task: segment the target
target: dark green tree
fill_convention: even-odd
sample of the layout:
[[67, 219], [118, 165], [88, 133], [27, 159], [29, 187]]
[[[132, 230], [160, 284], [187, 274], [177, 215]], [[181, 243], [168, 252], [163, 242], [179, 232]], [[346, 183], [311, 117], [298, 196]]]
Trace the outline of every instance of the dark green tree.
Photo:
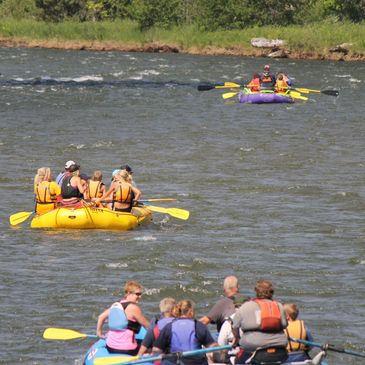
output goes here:
[[67, 18], [75, 17], [79, 17], [79, 16], [83, 9], [85, 11], [86, 4], [86, 0], [35, 0], [36, 6], [41, 9], [41, 15], [44, 20], [47, 20], [57, 22], [61, 21]]

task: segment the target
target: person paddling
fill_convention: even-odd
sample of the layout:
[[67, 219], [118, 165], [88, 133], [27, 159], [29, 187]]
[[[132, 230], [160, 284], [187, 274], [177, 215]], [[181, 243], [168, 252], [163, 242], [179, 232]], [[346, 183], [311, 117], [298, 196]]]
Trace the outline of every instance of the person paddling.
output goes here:
[[270, 67], [269, 65], [265, 65], [264, 68], [264, 72], [260, 74], [261, 88], [272, 89], [274, 88], [276, 81], [275, 75], [270, 72]]
[[147, 320], [138, 304], [143, 293], [143, 289], [142, 285], [135, 281], [127, 281], [124, 287], [124, 298], [115, 303], [100, 314], [98, 318], [96, 333], [98, 337], [105, 338], [103, 334], [103, 326], [106, 320], [108, 319], [109, 330], [106, 337], [106, 349], [111, 353], [121, 353], [136, 356], [139, 350], [139, 344], [135, 337], [143, 325], [147, 330], [149, 327], [149, 321]]
[[52, 173], [50, 167], [43, 167], [38, 169], [34, 179], [34, 190], [36, 206], [35, 207], [35, 212], [38, 214], [43, 214], [55, 209], [57, 200], [60, 198], [61, 193], [61, 189], [58, 185], [53, 179]]
[[[212, 337], [207, 327], [200, 322], [195, 320], [195, 304], [189, 300], [182, 300], [174, 307], [173, 314], [176, 318], [170, 323], [165, 326], [160, 333], [154, 344], [153, 352], [161, 353], [162, 352], [166, 354], [171, 353], [197, 350], [202, 348], [202, 346], [207, 347], [217, 346], [217, 344]], [[184, 365], [209, 365], [205, 354], [191, 356], [187, 357], [183, 359]], [[180, 363], [180, 360], [176, 359], [172, 359], [170, 360], [162, 360], [161, 365], [168, 365]]]

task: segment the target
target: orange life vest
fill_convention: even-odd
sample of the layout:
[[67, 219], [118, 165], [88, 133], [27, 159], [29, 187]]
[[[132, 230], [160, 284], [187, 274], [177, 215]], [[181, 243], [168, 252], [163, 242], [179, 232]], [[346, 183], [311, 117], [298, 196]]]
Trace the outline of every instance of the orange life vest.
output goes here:
[[250, 91], [254, 92], [260, 91], [260, 79], [258, 78], [254, 78], [256, 79], [252, 79], [248, 85], [248, 87], [252, 90]]
[[260, 330], [263, 332], [279, 332], [283, 330], [281, 322], [281, 313], [278, 302], [274, 301], [275, 300], [269, 301], [261, 299], [253, 299], [258, 304], [260, 308], [261, 318], [261, 323]]
[[42, 181], [34, 186], [34, 190], [36, 202], [41, 204], [54, 203], [56, 202], [58, 193], [54, 187], [55, 186], [51, 186], [51, 182], [47, 181]]
[[119, 182], [119, 185], [115, 191], [113, 195], [113, 200], [120, 203], [132, 203], [133, 197], [131, 185], [127, 183]]
[[89, 192], [88, 194], [90, 199], [93, 198], [98, 198], [102, 197], [103, 194], [101, 190], [103, 185], [105, 184], [100, 181], [95, 181], [91, 180], [90, 179], [88, 189], [89, 187]]
[[298, 319], [294, 321], [288, 321], [288, 326], [285, 330], [286, 334], [288, 338], [288, 344], [287, 349], [289, 352], [298, 351], [303, 351], [307, 350], [307, 349], [306, 345], [295, 342], [290, 341], [289, 338], [290, 337], [302, 340], [306, 340], [307, 338], [307, 333], [305, 328], [304, 321]]
[[272, 78], [271, 74], [262, 74], [261, 79], [261, 83], [271, 83], [273, 82], [273, 78]]

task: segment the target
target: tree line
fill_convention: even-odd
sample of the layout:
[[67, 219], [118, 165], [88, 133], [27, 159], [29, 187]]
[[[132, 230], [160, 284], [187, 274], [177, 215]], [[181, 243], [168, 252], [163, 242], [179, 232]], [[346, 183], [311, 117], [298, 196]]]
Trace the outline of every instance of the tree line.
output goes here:
[[167, 29], [177, 25], [195, 24], [205, 31], [210, 31], [226, 29], [241, 29], [258, 26], [273, 25], [281, 26], [307, 24], [322, 21], [343, 21], [360, 22], [365, 19], [365, 0], [21, 0], [0, 0], [0, 17], [23, 18], [30, 18], [43, 21], [60, 22], [69, 20], [80, 21], [99, 21], [123, 19], [129, 19], [137, 22], [142, 31], [155, 26]]

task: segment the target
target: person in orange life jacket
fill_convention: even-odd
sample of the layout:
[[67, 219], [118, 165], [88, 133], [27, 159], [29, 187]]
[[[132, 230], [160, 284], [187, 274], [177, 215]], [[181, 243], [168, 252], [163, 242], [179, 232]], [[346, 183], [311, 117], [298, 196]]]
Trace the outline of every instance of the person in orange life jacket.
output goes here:
[[[173, 314], [175, 319], [164, 327], [155, 341], [152, 352], [155, 353], [163, 353], [167, 354], [176, 352], [180, 352], [196, 350], [205, 347], [211, 347], [217, 345], [206, 325], [194, 319], [195, 311], [195, 307], [193, 302], [189, 300], [182, 300], [174, 307]], [[186, 357], [182, 361], [186, 365], [209, 365], [205, 354]], [[177, 359], [161, 360], [161, 365], [166, 365], [177, 364]]]
[[279, 72], [278, 72], [276, 77], [277, 79], [279, 75], [282, 74], [283, 76], [283, 80], [287, 82], [285, 83], [287, 83], [289, 87], [290, 86], [292, 85], [292, 81], [290, 77], [285, 73], [281, 71]]
[[61, 194], [61, 189], [58, 185], [53, 179], [52, 173], [50, 167], [43, 167], [38, 169], [34, 179], [34, 186], [35, 202], [36, 202], [35, 209], [36, 214], [43, 214], [48, 212], [56, 208], [56, 203]]
[[136, 340], [135, 336], [143, 325], [147, 330], [149, 327], [149, 321], [147, 320], [138, 304], [143, 292], [143, 288], [137, 281], [127, 281], [124, 287], [124, 295], [123, 299], [115, 303], [100, 314], [98, 318], [96, 334], [101, 338], [105, 338], [103, 334], [103, 325], [108, 318], [109, 330], [106, 337], [106, 347], [110, 353], [121, 353], [134, 356], [137, 355], [139, 348], [139, 344]]
[[73, 165], [77, 165], [76, 164], [73, 160], [70, 160], [66, 162], [64, 167], [64, 171], [59, 173], [56, 179], [57, 184], [58, 184], [61, 188], [63, 179], [68, 172], [69, 172], [69, 168]]
[[279, 74], [277, 78], [275, 86], [275, 90], [276, 92], [280, 92], [282, 93], [288, 91], [289, 87], [288, 83], [287, 82], [284, 78], [284, 76], [283, 74]]
[[253, 76], [252, 80], [250, 82], [247, 86], [249, 89], [250, 87], [251, 92], [256, 92], [260, 91], [260, 83], [261, 83], [260, 79], [260, 75], [257, 73], [256, 72]]
[[152, 350], [153, 344], [157, 338], [159, 334], [166, 324], [170, 323], [174, 318], [172, 314], [174, 307], [176, 303], [175, 299], [171, 298], [172, 297], [168, 297], [161, 300], [159, 306], [160, 311], [161, 315], [151, 320], [150, 326], [142, 342], [140, 349], [139, 348], [138, 356], [145, 354], [148, 350]]
[[[237, 311], [233, 319], [233, 329], [235, 337], [235, 342], [239, 342], [241, 350], [236, 359], [236, 364], [244, 364], [251, 356], [256, 349], [262, 347], [277, 347], [278, 351], [274, 354], [281, 354], [284, 360], [287, 356], [286, 347], [288, 342], [284, 330], [287, 326], [287, 318], [282, 304], [273, 299], [274, 288], [271, 282], [266, 280], [259, 280], [255, 285], [256, 298], [244, 303]], [[239, 330], [242, 330], [243, 334], [239, 338]]]
[[310, 347], [296, 342], [290, 341], [289, 337], [308, 341], [313, 342], [314, 340], [309, 329], [305, 324], [303, 320], [298, 319], [299, 310], [297, 305], [292, 303], [287, 303], [283, 305], [287, 315], [288, 323], [288, 327], [284, 330], [288, 338], [288, 344], [287, 349], [289, 353], [288, 362], [298, 362], [307, 360], [311, 358], [308, 353], [310, 351]]
[[260, 74], [261, 88], [265, 88], [270, 89], [274, 88], [276, 81], [275, 74], [274, 76], [271, 72], [270, 74], [270, 67], [269, 65], [265, 65], [264, 70], [264, 72]]
[[97, 198], [101, 198], [105, 192], [106, 190], [104, 182], [102, 180], [103, 176], [101, 171], [97, 170], [95, 170], [91, 178], [88, 183], [88, 187], [87, 196], [88, 199]]
[[73, 203], [77, 204], [83, 196], [87, 189], [87, 184], [80, 176], [80, 166], [75, 164], [70, 167], [64, 178], [62, 182], [61, 190], [62, 200], [59, 205], [65, 205]]
[[131, 211], [133, 204], [133, 200], [139, 200], [141, 196], [141, 191], [137, 188], [131, 185], [131, 181], [130, 176], [126, 170], [119, 170], [114, 177], [109, 189], [105, 192], [101, 198], [94, 199], [96, 203], [100, 203], [100, 201], [112, 197], [112, 205], [111, 207], [114, 211], [129, 212]]
[[210, 310], [207, 315], [200, 318], [199, 321], [206, 325], [210, 323], [214, 324], [215, 323], [217, 327], [217, 331], [219, 332], [224, 321], [226, 317], [227, 318], [235, 312], [234, 299], [238, 294], [239, 290], [239, 286], [238, 279], [234, 276], [229, 276], [224, 279], [223, 287], [224, 293], [224, 297], [218, 300], [218, 301]]

